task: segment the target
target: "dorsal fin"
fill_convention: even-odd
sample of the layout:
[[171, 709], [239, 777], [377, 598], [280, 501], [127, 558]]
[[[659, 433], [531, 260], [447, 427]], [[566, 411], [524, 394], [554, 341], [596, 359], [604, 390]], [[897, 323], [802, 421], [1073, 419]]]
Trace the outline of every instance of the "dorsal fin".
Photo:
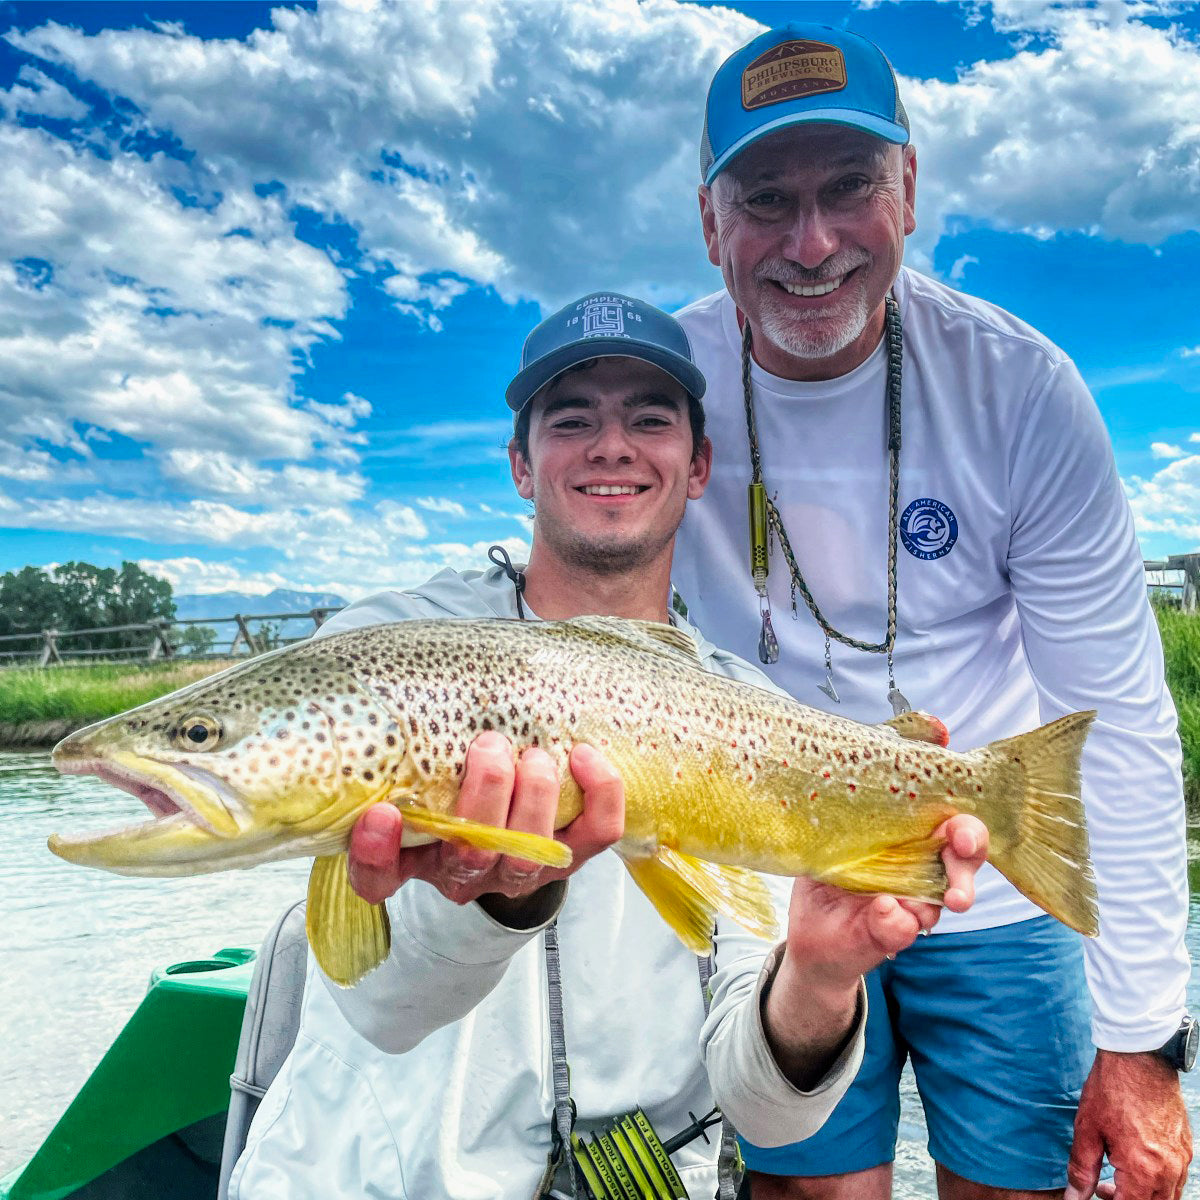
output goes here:
[[909, 711], [893, 717], [882, 723], [883, 727], [889, 728], [902, 738], [926, 742], [943, 747], [949, 744], [949, 733], [944, 723], [938, 718], [926, 713]]
[[671, 625], [661, 622], [603, 616], [585, 616], [571, 619], [562, 624], [611, 640], [615, 640], [644, 651], [668, 656], [673, 659], [684, 658], [692, 666], [702, 666], [697, 646], [690, 634]]

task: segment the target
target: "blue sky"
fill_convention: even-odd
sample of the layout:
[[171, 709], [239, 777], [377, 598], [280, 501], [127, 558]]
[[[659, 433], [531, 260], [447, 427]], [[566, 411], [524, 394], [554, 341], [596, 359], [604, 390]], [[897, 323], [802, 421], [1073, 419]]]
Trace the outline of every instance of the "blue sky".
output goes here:
[[479, 566], [490, 541], [526, 546], [529, 516], [507, 477], [505, 390], [526, 331], [543, 313], [592, 287], [619, 289], [674, 307], [721, 286], [703, 253], [695, 207], [696, 144], [707, 81], [722, 58], [765, 26], [796, 18], [847, 26], [879, 41], [899, 73], [919, 156], [918, 229], [907, 245], [907, 263], [1018, 313], [1064, 347], [1078, 362], [1108, 423], [1147, 557], [1200, 548], [1200, 232], [1200, 10], [1175, 3], [755, 3], [719, 7], [671, 0], [507, 3], [468, 4], [0, 3], [0, 571], [79, 558], [110, 565], [129, 557], [170, 578], [179, 592], [309, 587], [354, 597], [381, 586], [417, 583], [442, 565]]

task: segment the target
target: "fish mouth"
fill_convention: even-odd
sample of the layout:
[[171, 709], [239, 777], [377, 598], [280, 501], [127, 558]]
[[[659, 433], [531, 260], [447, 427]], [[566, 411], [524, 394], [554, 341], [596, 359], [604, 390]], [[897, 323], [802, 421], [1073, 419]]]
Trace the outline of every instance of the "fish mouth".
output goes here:
[[198, 870], [197, 859], [227, 856], [220, 851], [246, 832], [235, 815], [235, 798], [217, 777], [189, 765], [163, 763], [128, 752], [116, 752], [109, 755], [88, 755], [68, 741], [57, 747], [51, 759], [61, 774], [91, 775], [140, 799], [152, 815], [151, 819], [106, 832], [76, 836], [52, 834], [47, 843], [52, 852], [69, 861], [133, 875], [191, 874]]

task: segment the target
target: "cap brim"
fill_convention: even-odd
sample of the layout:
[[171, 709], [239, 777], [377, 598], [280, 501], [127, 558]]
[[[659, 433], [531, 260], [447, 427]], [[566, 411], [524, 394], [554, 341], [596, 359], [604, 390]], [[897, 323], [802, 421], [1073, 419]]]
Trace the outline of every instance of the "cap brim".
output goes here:
[[881, 138], [893, 144], [904, 145], [910, 141], [910, 132], [897, 122], [887, 120], [875, 114], [842, 108], [814, 109], [783, 116], [748, 133], [723, 152], [710, 166], [704, 180], [706, 186], [711, 184], [715, 178], [734, 158], [756, 142], [784, 128], [811, 123], [832, 124], [854, 128]]
[[670, 375], [692, 396], [698, 400], [703, 397], [706, 387], [705, 377], [695, 364], [684, 357], [660, 346], [628, 338], [593, 337], [561, 348], [531, 363], [514, 377], [505, 393], [506, 402], [514, 412], [519, 412], [540, 389], [570, 367], [594, 358], [611, 357], [628, 357], [651, 363]]

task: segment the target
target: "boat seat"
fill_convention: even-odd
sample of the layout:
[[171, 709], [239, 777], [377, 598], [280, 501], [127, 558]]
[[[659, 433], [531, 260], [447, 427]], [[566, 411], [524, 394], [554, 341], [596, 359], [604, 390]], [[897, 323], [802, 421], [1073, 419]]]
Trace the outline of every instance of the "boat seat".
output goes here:
[[230, 1078], [231, 1098], [226, 1123], [217, 1198], [227, 1200], [229, 1180], [234, 1166], [245, 1145], [250, 1124], [262, 1098], [295, 1043], [299, 1025], [306, 976], [308, 947], [305, 928], [306, 901], [295, 902], [281, 915], [267, 935], [258, 954], [247, 997], [234, 1071]]

